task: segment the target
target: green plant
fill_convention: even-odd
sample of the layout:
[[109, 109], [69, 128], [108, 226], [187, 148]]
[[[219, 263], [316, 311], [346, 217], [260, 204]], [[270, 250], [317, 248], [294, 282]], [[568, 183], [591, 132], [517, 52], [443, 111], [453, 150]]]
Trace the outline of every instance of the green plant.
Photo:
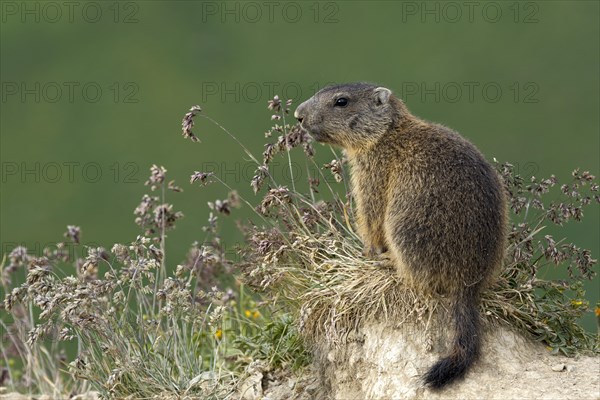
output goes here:
[[310, 360], [310, 355], [305, 348], [304, 343], [301, 337], [298, 333], [295, 319], [290, 314], [283, 314], [275, 317], [263, 325], [256, 324], [251, 335], [237, 335], [235, 342], [235, 347], [252, 359], [265, 360], [271, 368], [285, 368], [289, 367], [293, 370], [297, 370], [307, 365]]
[[[132, 396], [139, 398], [182, 396], [201, 398], [224, 398], [234, 393], [236, 380], [253, 359], [243, 353], [253, 338], [260, 339], [261, 323], [270, 324], [271, 313], [266, 307], [260, 312], [255, 300], [243, 286], [222, 290], [210, 285], [220, 273], [231, 268], [216, 233], [218, 217], [211, 213], [205, 230], [210, 240], [203, 245], [193, 244], [186, 261], [169, 274], [164, 253], [166, 234], [183, 215], [164, 202], [167, 191], [182, 191], [172, 182], [165, 182], [165, 168], [152, 166], [150, 179], [145, 183], [154, 191], [158, 189], [162, 196], [144, 195], [135, 212], [136, 222], [145, 232], [129, 245], [115, 244], [109, 252], [101, 248], [90, 248], [86, 257], [70, 259], [69, 252], [60, 251], [67, 245], [59, 244], [56, 250], [47, 249], [43, 257], [30, 256], [23, 247], [15, 248], [9, 255], [10, 264], [2, 263], [3, 284], [7, 294], [3, 305], [7, 313], [2, 315], [2, 325], [6, 330], [9, 347], [2, 346], [2, 354], [6, 363], [3, 375], [3, 384], [21, 391], [50, 394], [56, 397], [83, 392], [92, 387], [108, 398]], [[75, 247], [79, 244], [81, 233], [78, 227], [69, 226], [66, 235]], [[70, 362], [65, 351], [70, 341], [76, 342], [78, 350], [74, 360]], [[26, 274], [26, 281], [12, 288], [12, 278], [22, 269]], [[211, 205], [223, 212], [224, 202], [218, 201]], [[73, 263], [75, 275], [67, 273], [69, 263]], [[235, 206], [235, 194], [226, 203]], [[22, 361], [17, 365], [9, 361], [15, 357]], [[238, 342], [246, 347], [237, 349]], [[263, 347], [273, 346], [266, 342]]]
[[[61, 396], [81, 393], [93, 387], [106, 397], [161, 398], [169, 397], [226, 398], [235, 393], [236, 384], [252, 360], [263, 360], [272, 368], [301, 368], [311, 361], [306, 339], [338, 341], [365, 321], [378, 318], [426, 322], [434, 312], [445, 309], [444, 300], [422, 296], [403, 284], [385, 259], [369, 260], [362, 255], [362, 244], [352, 227], [352, 199], [347, 195], [345, 161], [334, 152], [334, 159], [320, 167], [315, 160], [311, 138], [296, 125], [285, 123], [291, 103], [275, 97], [268, 104], [274, 123], [265, 136], [277, 135], [275, 142], [266, 145], [260, 162], [237, 138], [194, 106], [182, 121], [183, 136], [199, 141], [192, 131], [195, 117], [206, 117], [238, 143], [257, 167], [250, 184], [255, 193], [265, 190], [259, 202], [255, 205], [211, 172], [194, 171], [190, 183], [207, 184], [218, 181], [230, 190], [229, 198], [211, 202], [204, 244], [192, 243], [186, 261], [176, 266], [166, 263], [165, 246], [168, 232], [183, 215], [166, 202], [167, 193], [182, 191], [173, 181], [166, 182], [166, 169], [153, 165], [146, 185], [159, 196], [145, 194], [134, 213], [143, 233], [128, 245], [116, 244], [110, 249], [81, 247], [79, 227], [69, 226], [65, 235], [70, 241], [45, 250], [43, 256], [32, 256], [22, 247], [15, 248], [0, 264], [2, 285], [6, 293], [0, 323], [5, 332], [0, 351], [4, 364], [0, 384], [23, 391]], [[594, 278], [593, 260], [589, 251], [542, 233], [546, 224], [560, 225], [582, 218], [584, 208], [599, 200], [597, 183], [588, 172], [573, 171], [573, 182], [560, 186], [561, 200], [545, 201], [550, 191], [558, 189], [557, 178], [535, 179], [527, 185], [510, 164], [497, 165], [507, 185], [513, 217], [505, 265], [497, 282], [483, 294], [482, 312], [490, 323], [506, 324], [562, 353], [598, 352], [598, 337], [584, 331], [576, 322], [588, 310], [581, 281]], [[254, 211], [253, 221], [242, 226], [247, 242], [239, 249], [243, 260], [234, 266], [227, 258], [219, 237], [219, 217], [244, 204]], [[540, 272], [548, 264], [565, 266], [571, 278], [568, 282], [542, 279]], [[283, 155], [291, 179], [288, 187], [275, 180], [271, 160]], [[302, 148], [308, 178], [302, 182], [293, 175], [294, 148]], [[243, 273], [234, 288], [220, 289], [218, 276], [238, 269]], [[64, 342], [75, 341], [78, 353], [69, 355]], [[246, 284], [260, 292], [260, 297], [250, 293]], [[78, 251], [64, 251], [70, 245]]]
[[[5, 298], [0, 322], [5, 331], [1, 351], [4, 362], [0, 384], [22, 392], [51, 394], [56, 397], [81, 393], [93, 388], [106, 397], [155, 397], [184, 396], [202, 398], [224, 398], [234, 393], [236, 382], [250, 362], [259, 357], [276, 366], [297, 367], [307, 362], [307, 354], [289, 316], [281, 312], [275, 314], [239, 283], [234, 288], [220, 289], [219, 276], [232, 270], [232, 265], [225, 255], [218, 232], [218, 219], [240, 205], [240, 197], [232, 190], [228, 198], [208, 203], [211, 210], [205, 230], [206, 237], [202, 245], [193, 242], [185, 262], [175, 267], [167, 265], [165, 250], [167, 233], [183, 215], [166, 202], [166, 195], [183, 191], [172, 181], [167, 182], [165, 168], [154, 165], [146, 184], [153, 193], [144, 195], [134, 214], [143, 234], [128, 245], [114, 244], [109, 252], [103, 248], [86, 248], [80, 244], [81, 234], [79, 227], [69, 226], [65, 235], [70, 241], [44, 250], [43, 256], [30, 255], [25, 247], [16, 247], [0, 265]], [[208, 183], [211, 174], [194, 173], [190, 182]], [[68, 354], [69, 342], [76, 342], [76, 355]], [[19, 284], [19, 276], [24, 276], [25, 281]], [[77, 251], [65, 251], [70, 246]]]
[[[45, 257], [30, 257], [23, 248], [12, 252], [10, 269], [21, 267], [28, 269], [26, 281], [8, 293], [4, 302], [6, 310], [14, 315], [11, 327], [18, 326], [18, 334], [9, 336], [10, 341], [19, 349], [25, 349], [24, 368], [29, 376], [37, 374], [35, 382], [22, 382], [48, 394], [48, 388], [42, 386], [45, 378], [37, 364], [43, 354], [53, 352], [61, 341], [76, 340], [78, 349], [75, 360], [67, 364], [67, 360], [51, 365], [57, 380], [61, 368], [78, 382], [89, 382], [106, 397], [124, 397], [130, 395], [149, 398], [165, 392], [219, 398], [232, 390], [234, 371], [224, 362], [221, 343], [215, 336], [227, 307], [223, 293], [215, 288], [207, 293], [197, 288], [198, 269], [188, 264], [178, 265], [173, 274], [168, 274], [164, 254], [166, 233], [182, 215], [164, 201], [166, 190], [180, 191], [172, 182], [165, 183], [166, 169], [153, 166], [148, 184], [152, 190], [160, 189], [161, 197], [144, 195], [141, 204], [135, 209], [136, 221], [148, 236], [140, 236], [128, 246], [116, 243], [109, 252], [101, 248], [89, 249], [86, 258], [74, 260], [77, 276], [62, 273], [58, 264], [66, 259], [48, 252]], [[223, 263], [215, 249], [203, 248], [204, 263]], [[58, 395], [85, 390], [83, 386], [76, 385], [72, 388], [65, 385], [57, 385], [51, 393]], [[79, 242], [79, 228], [69, 227], [67, 234], [74, 242]], [[26, 322], [16, 317], [27, 307], [31, 316]], [[18, 386], [15, 376], [9, 372], [9, 383]], [[26, 344], [22, 344], [26, 327], [28, 328]], [[45, 340], [52, 343], [49, 352]], [[32, 312], [37, 307], [39, 314]], [[202, 337], [202, 341], [192, 339]]]
[[[585, 207], [595, 203], [600, 203], [599, 188], [590, 172], [572, 171], [572, 181], [560, 185], [554, 175], [546, 179], [539, 179], [532, 176], [528, 185], [511, 164], [506, 163], [496, 165], [506, 183], [513, 215], [505, 264], [499, 280], [484, 296], [483, 306], [488, 316], [502, 321], [526, 333], [531, 337], [548, 345], [553, 351], [571, 355], [584, 351], [598, 351], [598, 336], [585, 331], [577, 322], [586, 313], [591, 311], [583, 289], [583, 280], [595, 277], [593, 267], [597, 260], [593, 259], [589, 250], [583, 249], [563, 238], [557, 240], [544, 232], [549, 225], [560, 227], [569, 222], [582, 220]], [[543, 280], [543, 270], [551, 265], [566, 267], [570, 280]]]

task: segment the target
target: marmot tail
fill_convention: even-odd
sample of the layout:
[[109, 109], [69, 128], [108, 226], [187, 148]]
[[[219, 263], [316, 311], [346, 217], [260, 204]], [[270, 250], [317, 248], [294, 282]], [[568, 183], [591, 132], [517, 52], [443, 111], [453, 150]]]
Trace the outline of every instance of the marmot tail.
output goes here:
[[432, 388], [439, 389], [454, 381], [463, 377], [467, 371], [477, 358], [479, 354], [481, 340], [480, 337], [480, 325], [478, 309], [479, 299], [475, 289], [466, 288], [461, 295], [458, 296], [453, 307], [453, 316], [455, 331], [453, 342], [450, 355], [440, 360], [425, 374], [424, 379], [425, 383]]

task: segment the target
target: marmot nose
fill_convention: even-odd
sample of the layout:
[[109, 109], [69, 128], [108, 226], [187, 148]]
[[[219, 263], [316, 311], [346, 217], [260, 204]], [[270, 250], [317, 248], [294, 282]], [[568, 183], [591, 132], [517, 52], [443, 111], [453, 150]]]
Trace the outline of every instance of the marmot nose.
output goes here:
[[304, 102], [297, 107], [294, 113], [294, 116], [301, 124], [305, 116], [305, 112], [304, 112], [306, 107], [305, 106], [306, 102]]

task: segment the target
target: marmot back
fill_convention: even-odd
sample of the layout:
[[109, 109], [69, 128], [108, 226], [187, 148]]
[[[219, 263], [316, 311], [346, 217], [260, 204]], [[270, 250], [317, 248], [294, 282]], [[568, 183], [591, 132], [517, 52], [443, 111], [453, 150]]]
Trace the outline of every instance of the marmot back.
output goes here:
[[389, 89], [366, 83], [353, 83], [324, 88], [297, 108], [295, 115], [302, 127], [314, 136], [317, 141], [340, 146], [346, 151], [351, 167], [352, 192], [356, 203], [356, 225], [368, 255], [387, 252], [404, 280], [421, 291], [449, 295], [453, 300], [453, 315], [456, 331], [452, 353], [434, 365], [423, 379], [432, 387], [439, 388], [463, 376], [479, 354], [480, 331], [478, 310], [480, 291], [501, 264], [506, 242], [507, 210], [505, 193], [498, 174], [473, 145], [451, 129], [421, 120], [410, 113], [401, 100], [392, 95]]

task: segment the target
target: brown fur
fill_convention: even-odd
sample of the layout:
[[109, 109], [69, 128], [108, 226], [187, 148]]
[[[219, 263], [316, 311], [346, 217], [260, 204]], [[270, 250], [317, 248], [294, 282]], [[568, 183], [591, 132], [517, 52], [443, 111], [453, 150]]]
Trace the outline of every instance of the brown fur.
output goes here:
[[[341, 146], [346, 152], [351, 168], [352, 192], [356, 205], [356, 225], [368, 255], [386, 252], [407, 282], [423, 292], [447, 295], [454, 300], [453, 312], [457, 334], [451, 355], [434, 366], [425, 377], [427, 383], [437, 389], [462, 376], [477, 357], [479, 349], [479, 326], [477, 308], [480, 291], [501, 263], [506, 240], [506, 197], [499, 177], [493, 168], [472, 144], [449, 128], [422, 120], [411, 114], [400, 99], [394, 97], [388, 89], [365, 83], [353, 83], [324, 88], [298, 107], [295, 114], [302, 126], [320, 142]], [[339, 98], [347, 98], [347, 106], [335, 105]]]

